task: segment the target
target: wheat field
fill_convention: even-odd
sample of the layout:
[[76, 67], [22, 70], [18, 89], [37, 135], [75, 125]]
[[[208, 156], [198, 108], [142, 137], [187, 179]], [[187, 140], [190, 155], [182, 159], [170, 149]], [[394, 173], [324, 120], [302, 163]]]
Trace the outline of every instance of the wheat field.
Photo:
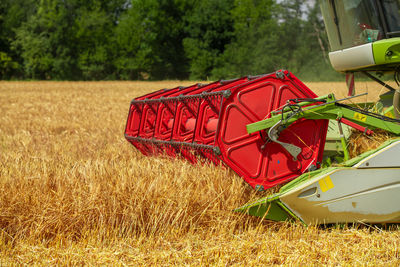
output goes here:
[[[256, 193], [231, 171], [217, 167], [205, 165], [194, 166], [182, 160], [144, 157], [124, 139], [123, 135], [129, 103], [132, 98], [158, 89], [192, 84], [193, 82], [168, 81], [164, 82], [0, 82], [0, 265], [206, 265], [345, 265], [398, 266], [400, 262], [400, 230], [398, 226], [349, 225], [338, 227], [306, 227], [298, 223], [275, 223], [233, 213], [232, 209], [265, 194]], [[345, 83], [309, 83], [310, 88], [320, 95], [333, 92], [345, 97]], [[360, 92], [367, 90], [371, 93], [366, 100], [374, 100], [382, 88], [370, 83], [362, 83]]]

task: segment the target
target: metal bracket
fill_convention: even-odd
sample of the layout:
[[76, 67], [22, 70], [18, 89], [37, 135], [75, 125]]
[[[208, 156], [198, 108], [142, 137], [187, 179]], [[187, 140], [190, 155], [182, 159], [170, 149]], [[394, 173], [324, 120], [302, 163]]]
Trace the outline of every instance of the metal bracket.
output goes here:
[[285, 79], [285, 74], [283, 70], [278, 70], [280, 71], [277, 71], [275, 75], [277, 76], [275, 77], [282, 80]]
[[269, 137], [271, 141], [272, 141], [279, 144], [292, 155], [294, 160], [297, 161], [297, 158], [298, 156], [301, 152], [301, 148], [292, 144], [283, 142], [277, 140], [279, 137], [280, 129], [281, 123], [282, 125], [282, 120], [280, 120], [273, 126], [269, 129], [268, 134]]

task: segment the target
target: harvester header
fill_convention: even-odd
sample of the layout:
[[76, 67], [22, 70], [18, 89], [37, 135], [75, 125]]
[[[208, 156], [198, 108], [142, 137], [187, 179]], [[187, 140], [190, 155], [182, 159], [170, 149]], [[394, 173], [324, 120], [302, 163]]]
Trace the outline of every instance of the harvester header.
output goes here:
[[[240, 207], [236, 211], [276, 221], [297, 219], [307, 224], [358, 222], [383, 223], [400, 222], [400, 159], [400, 137], [389, 140], [376, 149], [351, 158], [347, 148], [350, 127], [372, 137], [376, 128], [400, 136], [400, 91], [379, 78], [384, 74], [394, 73], [394, 80], [400, 86], [400, 0], [387, 1], [369, 0], [320, 0], [321, 8], [331, 48], [329, 56], [333, 69], [345, 73], [349, 92], [349, 98], [338, 99], [332, 94], [318, 97], [290, 72], [281, 70], [270, 74], [240, 78], [234, 80], [165, 89], [136, 98], [131, 102], [125, 134], [126, 139], [145, 155], [167, 155], [171, 157], [183, 157], [193, 163], [206, 160], [229, 167], [254, 188], [261, 191], [288, 182], [278, 193]], [[343, 101], [355, 97], [354, 72], [361, 72], [391, 91], [382, 94], [378, 103], [364, 103], [364, 109], [357, 105], [344, 105]], [[341, 156], [343, 160], [335, 166], [322, 166], [323, 155], [328, 158], [332, 151], [334, 156]]]
[[[290, 99], [312, 99], [317, 96], [291, 73], [287, 71], [279, 71], [275, 73], [257, 76], [250, 76], [227, 81], [219, 81], [208, 84], [197, 84], [187, 87], [178, 87], [171, 89], [164, 89], [136, 98], [131, 102], [125, 134], [126, 139], [145, 155], [165, 154], [172, 157], [182, 157], [194, 163], [202, 159], [208, 160], [217, 165], [221, 163], [233, 170], [250, 185], [260, 191], [288, 181], [310, 170], [314, 170], [320, 167], [328, 123], [327, 119], [315, 120], [299, 119], [288, 127], [284, 132], [276, 131], [272, 137], [265, 132], [258, 132], [249, 134], [246, 129], [246, 125], [269, 118], [272, 112], [283, 108]], [[297, 149], [296, 153], [287, 146]]]

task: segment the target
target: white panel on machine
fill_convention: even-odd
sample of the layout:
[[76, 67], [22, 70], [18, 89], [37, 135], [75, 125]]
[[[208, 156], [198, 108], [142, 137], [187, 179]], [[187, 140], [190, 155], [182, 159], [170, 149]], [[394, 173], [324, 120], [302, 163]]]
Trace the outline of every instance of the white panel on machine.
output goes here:
[[371, 155], [368, 157], [364, 159], [354, 166], [354, 167], [361, 168], [375, 168], [379, 167], [382, 168], [387, 167], [387, 168], [400, 166], [400, 141], [397, 141]]
[[375, 65], [375, 61], [374, 59], [373, 52], [372, 43], [368, 43], [366, 44], [357, 46], [342, 50], [335, 51], [329, 53], [329, 57], [332, 65], [335, 70], [340, 71], [348, 71], [362, 68]]

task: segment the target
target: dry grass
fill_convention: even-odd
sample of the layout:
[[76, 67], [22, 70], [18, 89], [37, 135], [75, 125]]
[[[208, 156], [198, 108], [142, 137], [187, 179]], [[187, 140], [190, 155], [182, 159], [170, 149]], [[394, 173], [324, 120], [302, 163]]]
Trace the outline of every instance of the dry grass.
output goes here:
[[348, 143], [348, 147], [350, 158], [352, 158], [362, 154], [363, 153], [377, 148], [387, 140], [395, 137], [395, 135], [390, 133], [383, 130], [374, 130], [374, 134], [370, 136], [366, 135], [362, 132], [358, 131], [353, 131], [349, 138], [350, 142]]
[[[383, 230], [366, 226], [330, 228], [304, 227], [298, 224], [261, 222], [257, 219], [231, 213], [232, 209], [258, 196], [233, 173], [223, 169], [210, 166], [194, 166], [182, 161], [144, 157], [123, 139], [123, 133], [129, 102], [134, 97], [159, 88], [176, 86], [178, 82], [171, 81], [162, 83], [138, 82], [0, 82], [0, 265], [17, 264], [53, 264], [164, 265], [168, 264], [187, 265], [259, 265], [263, 264], [314, 265], [400, 265], [400, 232], [397, 226]], [[315, 83], [309, 85], [321, 95], [343, 85], [335, 83]]]

